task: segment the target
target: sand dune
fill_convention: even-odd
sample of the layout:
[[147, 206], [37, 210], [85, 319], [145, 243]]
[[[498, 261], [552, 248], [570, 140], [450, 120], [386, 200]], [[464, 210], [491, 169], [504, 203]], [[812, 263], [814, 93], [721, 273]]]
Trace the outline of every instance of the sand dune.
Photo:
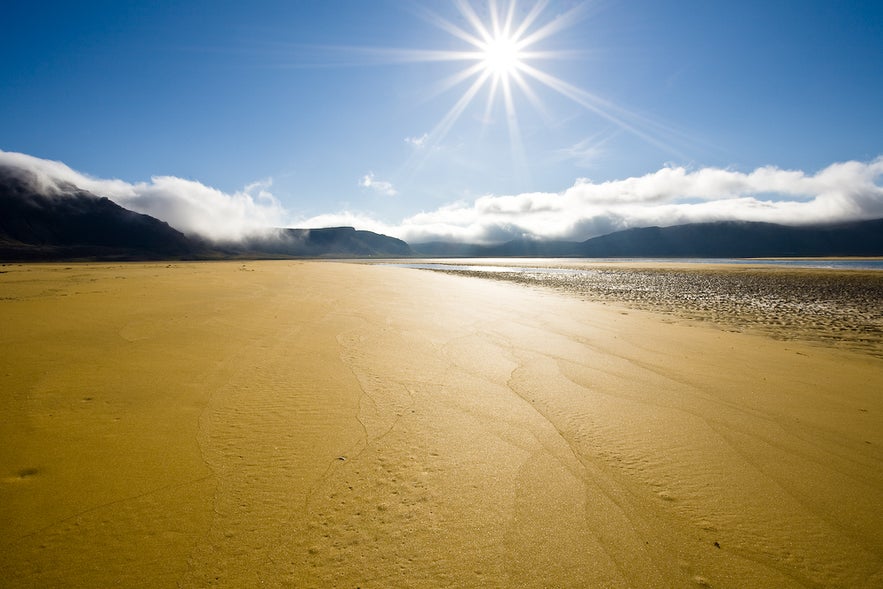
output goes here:
[[335, 263], [281, 262], [0, 266], [0, 480], [0, 575], [4, 586], [283, 587], [883, 587], [883, 359], [870, 354], [722, 330], [518, 285], [400, 268]]

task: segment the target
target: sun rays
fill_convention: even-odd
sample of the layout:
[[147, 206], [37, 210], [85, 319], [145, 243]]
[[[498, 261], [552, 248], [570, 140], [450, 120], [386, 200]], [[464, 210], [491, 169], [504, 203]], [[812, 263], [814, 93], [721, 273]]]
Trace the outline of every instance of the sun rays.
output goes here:
[[462, 87], [462, 93], [428, 135], [429, 143], [440, 144], [470, 106], [482, 93], [486, 92], [483, 125], [495, 120], [493, 113], [502, 107], [509, 136], [510, 148], [517, 167], [524, 168], [525, 160], [517, 105], [525, 101], [538, 111], [545, 114], [546, 109], [538, 92], [539, 88], [545, 88], [579, 105], [615, 127], [669, 152], [674, 149], [660, 137], [676, 134], [672, 130], [555, 76], [541, 65], [550, 61], [574, 58], [574, 51], [544, 50], [542, 44], [562, 31], [580, 22], [587, 14], [586, 3], [581, 3], [561, 14], [551, 14], [550, 0], [538, 0], [522, 11], [517, 0], [488, 0], [486, 14], [480, 15], [471, 1], [456, 0], [455, 4], [462, 25], [425, 10], [423, 15], [435, 26], [467, 44], [466, 48], [456, 51], [431, 51], [412, 54], [413, 61], [422, 61], [430, 53], [433, 61], [466, 61], [466, 67], [440, 82], [436, 95]]
[[[468, 0], [456, 0], [455, 4], [463, 26], [429, 11], [422, 14], [435, 26], [467, 44], [465, 49], [457, 51], [432, 51], [433, 61], [468, 61], [465, 68], [441, 81], [436, 89], [436, 94], [444, 93], [456, 88], [463, 88], [462, 93], [446, 113], [428, 134], [428, 141], [433, 144], [441, 143], [464, 113], [482, 92], [487, 92], [484, 113], [480, 120], [486, 125], [494, 119], [493, 114], [502, 102], [512, 155], [519, 169], [524, 169], [525, 158], [516, 103], [516, 92], [520, 94], [538, 110], [543, 111], [543, 104], [528, 79], [537, 80], [548, 87], [555, 78], [530, 62], [567, 57], [565, 52], [539, 51], [537, 44], [559, 31], [576, 23], [582, 15], [584, 5], [579, 5], [565, 13], [540, 22], [550, 1], [538, 0], [520, 17], [517, 0], [511, 0], [504, 6], [495, 0], [489, 0], [486, 14], [480, 15]], [[415, 61], [423, 61], [414, 54]]]
[[[578, 3], [564, 12], [555, 12], [557, 5], [551, 0], [522, 1], [514, 0], [454, 0], [454, 12], [444, 17], [419, 4], [413, 7], [418, 16], [451, 37], [451, 49], [345, 47], [327, 48], [343, 55], [356, 51], [366, 65], [421, 63], [432, 65], [448, 62], [465, 64], [462, 68], [440, 78], [426, 93], [426, 98], [434, 99], [442, 95], [454, 95], [453, 102], [428, 131], [421, 129], [421, 147], [442, 146], [446, 138], [467, 112], [483, 101], [483, 111], [473, 112], [472, 121], [478, 121], [483, 129], [503, 122], [508, 133], [508, 143], [516, 170], [528, 170], [519, 114], [527, 105], [551, 124], [556, 118], [543, 99], [555, 95], [566, 98], [599, 119], [586, 135], [598, 134], [600, 125], [630, 134], [670, 154], [683, 157], [674, 147], [674, 143], [695, 141], [673, 129], [553, 74], [552, 62], [567, 60], [572, 61], [585, 56], [584, 50], [561, 49], [557, 35], [585, 20], [590, 11], [588, 2]], [[421, 154], [413, 154], [418, 160], [427, 157], [432, 150], [421, 149]], [[355, 65], [344, 60], [344, 65]]]

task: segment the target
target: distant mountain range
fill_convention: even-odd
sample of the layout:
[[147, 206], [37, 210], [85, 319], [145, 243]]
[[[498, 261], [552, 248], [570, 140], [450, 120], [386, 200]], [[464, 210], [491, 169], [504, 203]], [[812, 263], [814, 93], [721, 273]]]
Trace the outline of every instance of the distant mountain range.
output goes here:
[[587, 258], [636, 257], [750, 258], [763, 257], [872, 256], [883, 256], [883, 219], [820, 225], [790, 226], [767, 223], [732, 221], [688, 224], [668, 227], [633, 228], [579, 242], [521, 239], [495, 245], [477, 245], [436, 242], [412, 245], [416, 254], [431, 257], [583, 257]]
[[71, 185], [63, 187], [63, 194], [47, 195], [36, 188], [37, 180], [33, 174], [16, 168], [0, 167], [0, 259], [27, 260], [76, 259], [143, 259], [193, 257], [207, 252], [205, 244], [189, 238], [158, 219], [128, 210], [105, 198], [100, 197]]
[[262, 237], [252, 237], [240, 242], [216, 245], [216, 248], [224, 253], [242, 257], [254, 256], [259, 257], [331, 257], [335, 258], [370, 257], [408, 257], [414, 254], [407, 243], [399, 239], [363, 230], [357, 230], [351, 227], [334, 227], [315, 229], [297, 229], [293, 228], [277, 229]]
[[39, 189], [36, 178], [32, 173], [16, 168], [0, 166], [0, 260], [58, 260], [85, 259], [118, 260], [250, 258], [279, 257], [405, 257], [414, 255], [407, 243], [395, 238], [347, 227], [316, 229], [276, 229], [268, 231], [266, 235], [235, 242], [215, 243], [183, 234], [165, 223], [150, 216], [133, 212], [109, 200], [73, 186], [63, 186], [60, 194], [47, 195]]
[[883, 219], [813, 226], [790, 226], [762, 223], [728, 221], [630, 229], [578, 242], [521, 239], [495, 245], [482, 245], [441, 242], [410, 245], [393, 237], [347, 227], [316, 229], [274, 229], [264, 235], [237, 242], [215, 243], [183, 234], [161, 220], [123, 208], [113, 202], [72, 185], [62, 186], [59, 194], [45, 194], [32, 173], [18, 168], [0, 166], [0, 260], [119, 260], [308, 257], [360, 258], [377, 257], [695, 257], [701, 258], [819, 256], [883, 256]]

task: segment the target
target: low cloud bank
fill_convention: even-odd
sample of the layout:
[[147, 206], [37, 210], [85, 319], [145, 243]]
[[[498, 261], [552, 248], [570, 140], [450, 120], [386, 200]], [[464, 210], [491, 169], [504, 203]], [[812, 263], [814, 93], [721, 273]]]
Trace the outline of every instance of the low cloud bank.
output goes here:
[[457, 202], [409, 217], [394, 225], [360, 213], [342, 212], [295, 220], [269, 191], [271, 182], [255, 183], [231, 195], [194, 181], [164, 175], [141, 183], [97, 179], [78, 173], [64, 164], [17, 153], [0, 151], [0, 165], [12, 165], [33, 171], [44, 192], [62, 192], [64, 182], [112, 199], [121, 206], [162, 219], [181, 231], [215, 240], [236, 240], [280, 226], [319, 227], [348, 225], [397, 237], [412, 243], [438, 240], [492, 243], [523, 237], [579, 241], [626, 228], [724, 220], [766, 221], [793, 225], [883, 218], [883, 155], [869, 162], [851, 161], [833, 164], [813, 174], [767, 166], [748, 173], [725, 169], [668, 167], [643, 176], [603, 182], [580, 179], [564, 191], [484, 196], [474, 200]]
[[155, 176], [148, 182], [130, 183], [120, 180], [97, 179], [80, 173], [60, 162], [42, 159], [19, 153], [0, 151], [0, 164], [24, 169], [35, 175], [38, 190], [47, 195], [62, 194], [73, 186], [110, 199], [128, 209], [153, 216], [187, 234], [200, 236], [215, 241], [237, 241], [247, 237], [266, 233], [269, 228], [285, 226], [289, 218], [288, 213], [269, 191], [270, 181], [255, 183], [235, 193], [229, 194], [195, 181], [169, 176]]
[[522, 237], [539, 237], [551, 239], [582, 240], [625, 228], [727, 220], [761, 221], [793, 225], [883, 218], [883, 156], [868, 163], [853, 161], [833, 164], [814, 174], [763, 166], [749, 173], [717, 168], [704, 168], [692, 171], [682, 167], [667, 167], [643, 176], [597, 183], [586, 179], [578, 179], [574, 185], [560, 193], [529, 193], [507, 196], [483, 196], [471, 202], [454, 203], [433, 211], [420, 213], [404, 220], [398, 229], [400, 237], [414, 243], [436, 239], [489, 243]]

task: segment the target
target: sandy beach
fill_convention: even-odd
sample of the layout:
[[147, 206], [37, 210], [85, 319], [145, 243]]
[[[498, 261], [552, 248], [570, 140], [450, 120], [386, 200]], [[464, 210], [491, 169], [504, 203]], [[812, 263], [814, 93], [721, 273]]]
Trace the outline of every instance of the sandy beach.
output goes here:
[[789, 341], [515, 283], [386, 266], [327, 262], [241, 262], [0, 265], [0, 584], [7, 587], [807, 587], [874, 588], [883, 584], [883, 356], [800, 339]]

